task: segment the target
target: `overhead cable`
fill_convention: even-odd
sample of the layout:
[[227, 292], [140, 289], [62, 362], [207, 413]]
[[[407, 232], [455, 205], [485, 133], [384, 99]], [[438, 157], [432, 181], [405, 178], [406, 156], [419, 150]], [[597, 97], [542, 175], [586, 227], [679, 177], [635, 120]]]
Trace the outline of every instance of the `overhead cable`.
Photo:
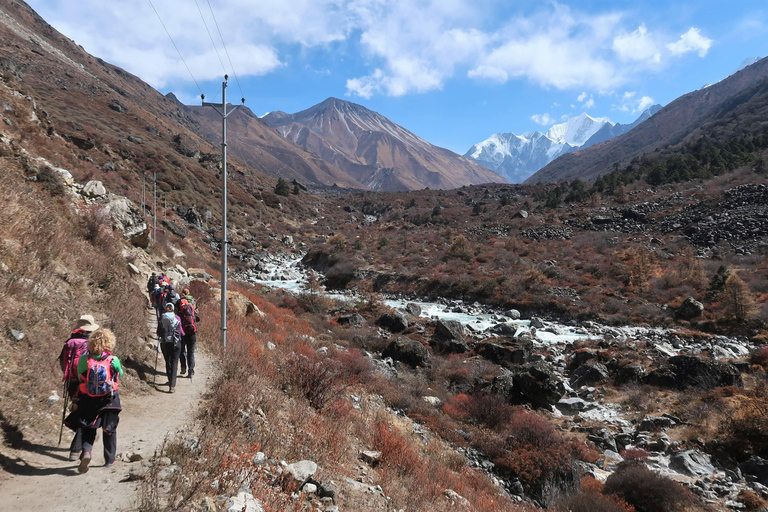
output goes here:
[[202, 96], [203, 92], [198, 83], [194, 77], [189, 67], [183, 57], [179, 49], [162, 20], [158, 12], [154, 6], [152, 0], [148, 0], [152, 8], [165, 31], [171, 41], [179, 56], [184, 64], [192, 79]]
[[224, 65], [219, 53], [206, 22], [197, 0], [195, 1], [197, 8], [210, 39], [216, 54], [219, 60], [225, 75], [228, 73]]
[[229, 61], [230, 66], [235, 77], [242, 98], [244, 98], [244, 94], [239, 82], [239, 78], [233, 65], [220, 30], [214, 13], [209, 0], [207, 0], [208, 5], [221, 40], [222, 44], [224, 48]]

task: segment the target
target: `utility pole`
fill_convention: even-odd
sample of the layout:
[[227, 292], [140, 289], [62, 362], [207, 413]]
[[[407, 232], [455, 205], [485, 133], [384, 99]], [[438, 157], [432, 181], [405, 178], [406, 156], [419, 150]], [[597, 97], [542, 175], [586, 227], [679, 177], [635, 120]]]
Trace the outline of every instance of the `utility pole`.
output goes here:
[[154, 188], [153, 211], [154, 219], [153, 228], [153, 241], [156, 241], [157, 225], [157, 192], [156, 175], [156, 171], [154, 171], [154, 178], [153, 176], [154, 184]]
[[226, 302], [227, 292], [227, 256], [228, 252], [227, 225], [227, 155], [226, 120], [229, 115], [245, 103], [245, 98], [241, 99], [242, 105], [232, 106], [227, 113], [226, 90], [228, 77], [225, 73], [222, 85], [222, 104], [204, 102], [204, 94], [201, 94], [202, 105], [212, 107], [222, 116], [222, 172], [223, 182], [222, 205], [223, 214], [222, 219], [222, 240], [221, 244], [222, 262], [222, 268], [221, 273], [222, 277], [221, 296], [221, 340], [223, 352], [226, 355], [227, 325], [227, 306]]

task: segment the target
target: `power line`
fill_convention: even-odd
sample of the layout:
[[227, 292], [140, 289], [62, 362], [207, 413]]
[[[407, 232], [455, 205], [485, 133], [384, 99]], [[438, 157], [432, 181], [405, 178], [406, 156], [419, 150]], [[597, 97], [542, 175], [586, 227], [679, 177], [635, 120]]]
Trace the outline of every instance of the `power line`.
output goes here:
[[214, 13], [211, 5], [209, 0], [207, 0], [208, 5], [214, 21], [223, 46], [234, 75], [239, 89], [241, 93], [241, 97], [244, 98], [244, 94], [240, 85], [238, 76], [230, 58], [227, 48], [220, 30]]
[[220, 56], [217, 48], [212, 37], [197, 0], [195, 0], [196, 5], [207, 32], [210, 40], [214, 48], [216, 54], [219, 60], [225, 75], [227, 74], [227, 71]]
[[167, 34], [178, 54], [184, 64], [190, 75], [190, 76], [197, 87], [202, 96], [204, 94], [198, 83], [194, 77], [190, 69], [165, 25], [162, 20], [159, 14], [153, 5], [152, 0], [148, 0], [151, 6], [157, 17]]

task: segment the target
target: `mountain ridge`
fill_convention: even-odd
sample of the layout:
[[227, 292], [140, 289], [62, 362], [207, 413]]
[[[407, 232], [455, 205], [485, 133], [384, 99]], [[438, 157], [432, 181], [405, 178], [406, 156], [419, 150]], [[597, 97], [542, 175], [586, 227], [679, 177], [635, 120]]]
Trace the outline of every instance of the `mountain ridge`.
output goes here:
[[[524, 183], [538, 183], [571, 179], [591, 180], [611, 171], [615, 163], [625, 165], [633, 159], [665, 147], [682, 143], [701, 132], [701, 127], [729, 115], [729, 105], [746, 92], [768, 79], [768, 58], [763, 58], [718, 82], [705, 88], [684, 94], [661, 109], [649, 119], [632, 130], [608, 141], [565, 154], [547, 165], [528, 178]], [[737, 129], [747, 132], [761, 124], [741, 124]], [[741, 98], [741, 102], [748, 102], [750, 98]], [[756, 105], [756, 109], [762, 109], [762, 105]]]
[[505, 182], [502, 177], [471, 160], [444, 148], [437, 147], [378, 113], [362, 105], [332, 97], [304, 110], [291, 114], [280, 111], [271, 112], [262, 119], [280, 135], [342, 170], [372, 190], [412, 190], [424, 188], [451, 189], [465, 185]]

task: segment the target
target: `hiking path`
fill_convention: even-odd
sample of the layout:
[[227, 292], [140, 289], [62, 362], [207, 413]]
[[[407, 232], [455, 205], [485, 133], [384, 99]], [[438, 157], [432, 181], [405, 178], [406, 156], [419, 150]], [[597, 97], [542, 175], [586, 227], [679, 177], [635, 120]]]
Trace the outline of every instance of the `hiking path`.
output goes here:
[[[152, 389], [152, 367], [148, 369], [149, 391], [121, 392], [122, 411], [117, 432], [117, 463], [111, 467], [104, 467], [102, 436], [100, 428], [95, 442], [90, 470], [84, 474], [77, 473], [79, 461], [68, 461], [69, 445], [74, 433], [66, 427], [60, 448], [56, 446], [58, 436], [37, 443], [24, 441], [20, 449], [1, 447], [0, 454], [0, 511], [43, 511], [77, 512], [94, 508], [127, 511], [136, 510], [141, 482], [128, 480], [130, 468], [142, 462], [129, 463], [121, 460], [121, 453], [140, 453], [145, 460], [151, 457], [161, 446], [166, 436], [182, 430], [193, 418], [210, 377], [211, 359], [201, 348], [199, 341], [196, 353], [196, 376], [192, 379], [180, 375], [174, 394], [168, 393], [167, 379], [165, 375], [163, 357], [159, 355], [157, 375], [157, 390]], [[156, 323], [154, 311], [147, 309], [147, 328], [154, 340]], [[116, 354], [120, 356], [119, 339]]]

